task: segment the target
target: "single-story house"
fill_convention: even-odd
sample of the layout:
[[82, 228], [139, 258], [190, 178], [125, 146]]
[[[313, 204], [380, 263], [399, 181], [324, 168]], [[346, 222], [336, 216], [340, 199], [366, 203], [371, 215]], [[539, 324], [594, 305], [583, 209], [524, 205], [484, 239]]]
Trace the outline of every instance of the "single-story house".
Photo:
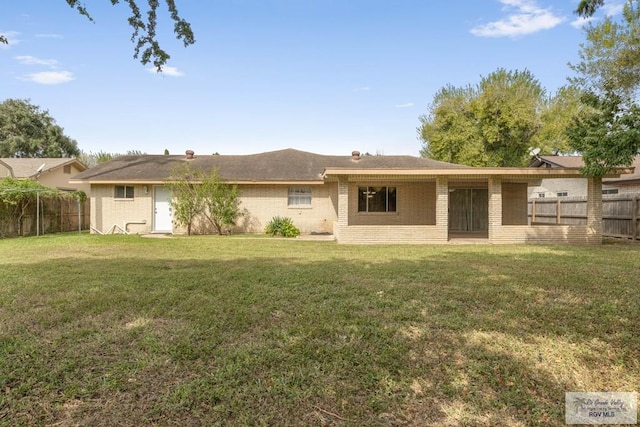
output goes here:
[[34, 180], [47, 187], [67, 191], [83, 190], [88, 194], [90, 188], [90, 184], [78, 183], [71, 184], [69, 181], [71, 177], [87, 169], [80, 161], [74, 158], [0, 158], [0, 179], [7, 177], [18, 179], [29, 179]]
[[[529, 198], [537, 198], [576, 197], [585, 197], [587, 194], [587, 179], [544, 178], [538, 186], [533, 186], [529, 188]], [[633, 193], [640, 194], [640, 156], [636, 156], [632, 165], [635, 169], [633, 173], [620, 176], [621, 177], [607, 178], [603, 179], [603, 194], [607, 195], [616, 194], [626, 194]], [[579, 168], [585, 165], [581, 156], [537, 156], [532, 159], [530, 167], [551, 168]]]
[[[104, 232], [117, 226], [131, 233], [181, 233], [172, 220], [170, 203], [171, 195], [166, 183], [175, 167], [184, 162], [205, 170], [216, 168], [221, 179], [239, 186], [241, 193], [241, 206], [247, 214], [238, 222], [235, 232], [260, 233], [274, 216], [290, 217], [302, 233], [331, 233], [339, 243], [442, 243], [471, 238], [490, 243], [558, 242], [575, 243], [600, 243], [602, 239], [602, 180], [588, 179], [588, 220], [586, 225], [530, 225], [527, 213], [527, 189], [547, 178], [582, 178], [578, 168], [475, 168], [410, 156], [361, 156], [357, 150], [346, 156], [329, 156], [289, 149], [276, 151], [249, 155], [196, 155], [190, 150], [184, 155], [144, 155], [122, 156], [87, 170], [73, 177], [72, 182], [90, 185], [91, 225], [95, 232]], [[620, 168], [608, 176], [617, 177], [632, 170]]]

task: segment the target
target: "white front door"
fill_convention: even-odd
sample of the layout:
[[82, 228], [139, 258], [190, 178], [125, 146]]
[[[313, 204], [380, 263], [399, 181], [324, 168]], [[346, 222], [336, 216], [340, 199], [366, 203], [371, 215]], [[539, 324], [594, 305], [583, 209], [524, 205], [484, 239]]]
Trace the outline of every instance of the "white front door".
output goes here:
[[172, 211], [170, 203], [171, 197], [171, 189], [165, 187], [159, 186], [154, 187], [154, 232], [173, 232], [172, 217]]

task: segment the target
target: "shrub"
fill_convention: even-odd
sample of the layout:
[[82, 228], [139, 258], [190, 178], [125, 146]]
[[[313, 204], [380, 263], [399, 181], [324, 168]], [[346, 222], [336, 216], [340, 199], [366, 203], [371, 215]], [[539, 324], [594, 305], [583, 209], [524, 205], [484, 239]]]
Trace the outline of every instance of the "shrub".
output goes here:
[[267, 225], [265, 229], [265, 233], [274, 236], [280, 235], [284, 237], [296, 237], [300, 234], [300, 230], [293, 224], [291, 218], [275, 216], [271, 220]]

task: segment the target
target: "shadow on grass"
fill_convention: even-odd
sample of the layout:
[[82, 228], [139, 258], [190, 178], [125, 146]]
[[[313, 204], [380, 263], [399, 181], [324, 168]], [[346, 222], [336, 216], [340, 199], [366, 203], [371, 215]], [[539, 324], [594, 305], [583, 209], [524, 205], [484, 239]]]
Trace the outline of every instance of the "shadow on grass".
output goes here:
[[[495, 426], [564, 425], [564, 392], [569, 391], [631, 391], [640, 381], [640, 305], [633, 257], [614, 247], [604, 261], [600, 250], [561, 247], [510, 253], [508, 249], [449, 248], [421, 254], [419, 248], [393, 247], [385, 258], [376, 249], [327, 245], [294, 246], [296, 255], [285, 257], [278, 251], [251, 256], [252, 246], [270, 243], [246, 242], [247, 256], [235, 255], [230, 260], [213, 249], [209, 259], [157, 252], [155, 243], [132, 253], [114, 256], [37, 260], [11, 264], [0, 293], [0, 402], [0, 424], [12, 419], [22, 424], [101, 425], [466, 425]], [[310, 250], [323, 252], [322, 257], [308, 256]]]

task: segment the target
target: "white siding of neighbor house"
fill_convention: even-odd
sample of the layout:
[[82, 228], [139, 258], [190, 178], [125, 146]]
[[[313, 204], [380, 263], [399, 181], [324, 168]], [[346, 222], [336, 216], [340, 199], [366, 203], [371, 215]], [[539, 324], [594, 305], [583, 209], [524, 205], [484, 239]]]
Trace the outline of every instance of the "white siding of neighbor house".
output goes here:
[[567, 197], [571, 197], [586, 196], [587, 192], [587, 178], [573, 178], [569, 179], [565, 178], [550, 178], [548, 179], [543, 179], [540, 186], [529, 187], [528, 192], [529, 198], [538, 198], [540, 193], [544, 193], [546, 198], [557, 197], [557, 192], [568, 192]]

